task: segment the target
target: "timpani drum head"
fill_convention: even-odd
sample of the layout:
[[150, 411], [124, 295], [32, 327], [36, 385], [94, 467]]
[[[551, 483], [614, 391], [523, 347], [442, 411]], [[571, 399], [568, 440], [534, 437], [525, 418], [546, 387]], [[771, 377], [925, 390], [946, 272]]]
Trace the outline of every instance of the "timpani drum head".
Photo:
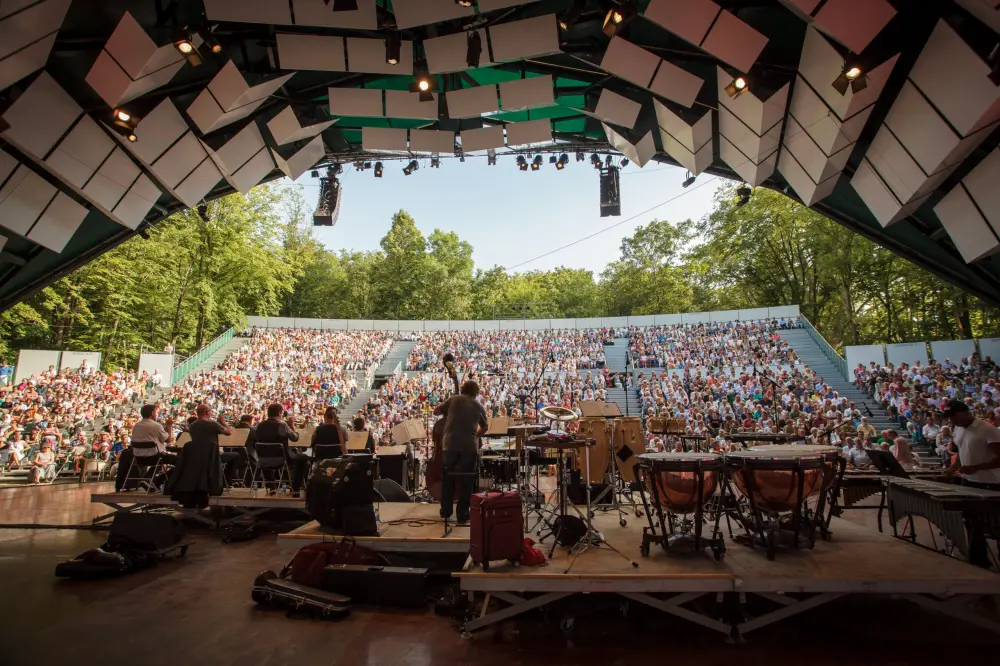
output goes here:
[[[643, 481], [650, 496], [664, 508], [675, 514], [687, 514], [695, 512], [699, 506], [704, 506], [714, 495], [719, 484], [723, 466], [722, 456], [711, 453], [666, 452], [639, 455], [639, 465], [643, 472]], [[699, 494], [699, 474], [703, 478]]]
[[[773, 512], [786, 512], [795, 510], [800, 503], [820, 493], [824, 486], [826, 459], [820, 452], [811, 451], [809, 446], [790, 446], [791, 451], [773, 450], [786, 447], [765, 446], [759, 448], [765, 450], [748, 450], [725, 454], [725, 461], [737, 488], [744, 496], [751, 497], [760, 508]], [[802, 495], [799, 494], [800, 477], [802, 482]]]

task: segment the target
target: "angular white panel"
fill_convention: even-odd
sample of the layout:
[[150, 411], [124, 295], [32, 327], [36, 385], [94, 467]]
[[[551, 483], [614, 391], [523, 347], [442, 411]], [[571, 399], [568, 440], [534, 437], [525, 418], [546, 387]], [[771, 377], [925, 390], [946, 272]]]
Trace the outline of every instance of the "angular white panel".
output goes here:
[[82, 113], [82, 109], [58, 84], [47, 72], [42, 72], [28, 88], [10, 107], [2, 116], [11, 127], [0, 136], [37, 158], [44, 159], [48, 153], [68, 130]]
[[[898, 219], [902, 206], [895, 196], [882, 180], [866, 158], [859, 165], [851, 181], [851, 185], [875, 217], [883, 227], [887, 226]], [[783, 163], [786, 158], [783, 152], [781, 170], [783, 175], [788, 179]]]
[[143, 161], [150, 164], [166, 151], [168, 147], [188, 131], [188, 127], [172, 101], [168, 97], [141, 119], [135, 131], [138, 141], [129, 145], [129, 149]]
[[465, 118], [478, 117], [486, 113], [496, 113], [499, 109], [497, 87], [493, 85], [485, 85], [449, 91], [445, 94], [449, 118]]
[[39, 0], [7, 0], [0, 5], [0, 19], [22, 10], [37, 2]]
[[8, 153], [0, 149], [0, 188], [4, 185], [8, 178], [14, 171], [18, 165], [18, 163], [16, 159]]
[[366, 150], [399, 151], [407, 151], [408, 146], [407, 137], [407, 133], [406, 129], [390, 128], [362, 127], [362, 147]]
[[667, 61], [663, 60], [649, 88], [653, 92], [689, 108], [693, 106], [697, 95], [704, 83], [702, 79]]
[[404, 41], [401, 44], [400, 61], [395, 65], [389, 64], [386, 60], [386, 51], [384, 39], [346, 38], [350, 71], [353, 72], [410, 75], [413, 71], [413, 49], [412, 42]]
[[266, 147], [257, 123], [251, 123], [213, 153], [215, 157], [224, 172], [233, 174]]
[[1000, 241], [962, 185], [952, 189], [933, 209], [965, 261], [969, 263], [995, 253], [1000, 247]]
[[660, 136], [663, 150], [695, 175], [707, 168], [712, 159], [712, 123], [711, 112], [706, 114], [694, 124], [690, 125], [654, 98], [654, 108], [660, 130]]
[[276, 167], [269, 150], [262, 149], [235, 173], [231, 175], [228, 179], [236, 190], [245, 195], [258, 184]]
[[474, 14], [472, 7], [465, 7], [458, 4], [453, 0], [394, 0], [392, 6], [398, 28], [405, 29], [455, 19], [468, 17]]
[[609, 43], [600, 64], [601, 68], [607, 71], [644, 88], [649, 88], [661, 60], [660, 57], [633, 44], [622, 38], [616, 36]]
[[386, 116], [392, 118], [403, 118], [436, 120], [438, 116], [438, 94], [432, 94], [433, 101], [421, 102], [419, 93], [412, 93], [405, 91], [387, 90], [385, 94], [386, 104]]
[[875, 37], [895, 15], [896, 11], [887, 0], [828, 0], [815, 15], [815, 26], [847, 47], [854, 53], [861, 53]]
[[[433, 74], [464, 71], [468, 68], [467, 59], [467, 32], [460, 32], [445, 36], [427, 39], [423, 43], [429, 72]], [[480, 55], [480, 67], [486, 66], [493, 63], [490, 59], [486, 31], [482, 29], [478, 31], [483, 49]]]
[[[8, 57], [0, 60], [0, 90], [6, 89], [32, 73], [44, 67], [54, 44], [57, 34], [53, 33], [29, 46], [12, 54]], [[0, 23], [0, 31], [4, 25]], [[4, 36], [0, 34], [0, 42]]]
[[715, 3], [710, 0], [651, 0], [644, 14], [645, 18], [657, 24], [692, 43], [698, 45], [705, 39], [712, 24], [722, 9]]
[[825, 153], [830, 154], [838, 151], [856, 142], [872, 110], [871, 105], [850, 118], [846, 123], [842, 123], [837, 116], [801, 77], [797, 77], [795, 90], [789, 108], [789, 115], [795, 118], [802, 127], [808, 128], [809, 135]]
[[902, 88], [885, 120], [885, 124], [897, 139], [920, 166], [926, 174], [932, 174], [956, 162], [956, 157], [961, 160], [965, 155], [952, 155], [958, 149], [961, 140], [912, 83], [908, 81]]
[[107, 211], [112, 211], [118, 204], [139, 177], [142, 171], [127, 156], [121, 148], [116, 148], [94, 176], [82, 190], [84, 195], [90, 200]]
[[34, 4], [27, 0], [6, 0], [0, 8], [0, 57], [0, 90], [4, 89], [33, 72], [44, 67], [52, 48], [55, 38], [70, 5], [70, 0], [49, 0]]
[[539, 120], [510, 123], [506, 123], [507, 145], [511, 148], [536, 144], [549, 143], [553, 141], [550, 119], [539, 119]]
[[603, 89], [593, 113], [599, 118], [627, 128], [634, 128], [636, 121], [643, 105], [607, 89]]
[[204, 0], [205, 12], [206, 16], [210, 21], [225, 22], [273, 24], [282, 25], [288, 25], [292, 23], [290, 5], [287, 1], [279, 0]]
[[138, 179], [118, 205], [114, 208], [113, 214], [118, 222], [129, 228], [136, 230], [161, 195], [160, 189], [143, 173]]
[[19, 165], [12, 176], [0, 191], [0, 224], [25, 237], [31, 228], [57, 194], [56, 188], [23, 165]]
[[345, 56], [344, 38], [331, 36], [294, 34], [277, 32], [276, 37], [279, 64], [283, 69], [294, 70], [333, 71], [340, 72], [347, 71]]
[[1000, 233], [1000, 179], [1000, 150], [994, 150], [975, 167], [961, 182], [986, 217], [987, 221]]
[[720, 106], [719, 113], [719, 130], [720, 136], [725, 138], [742, 154], [741, 161], [749, 159], [757, 164], [778, 149], [778, 142], [783, 124], [779, 122], [761, 136], [739, 119], [726, 106]]
[[488, 29], [493, 53], [493, 60], [497, 63], [554, 54], [560, 52], [558, 25], [555, 14], [550, 14], [538, 17], [496, 25]]
[[1000, 88], [988, 79], [989, 67], [963, 39], [943, 20], [938, 23], [910, 73], [910, 79], [950, 123], [964, 136], [1000, 120]]
[[634, 145], [605, 123], [601, 123], [610, 144], [631, 161], [641, 168], [655, 156], [656, 148], [652, 130], [648, 132]]
[[777, 149], [759, 162], [755, 162], [742, 152], [722, 134], [719, 139], [719, 150], [720, 158], [725, 162], [747, 183], [753, 186], [760, 185], [773, 174], [777, 160]]
[[295, 74], [290, 74], [266, 81], [252, 87], [248, 85], [234, 63], [230, 60], [226, 64], [187, 109], [187, 113], [202, 133], [207, 134], [247, 116], [259, 107], [267, 97], [275, 92]]
[[336, 120], [325, 121], [305, 127], [301, 125], [291, 106], [287, 106], [267, 123], [268, 129], [279, 146], [313, 137], [335, 124]]
[[409, 146], [410, 152], [446, 154], [451, 154], [455, 152], [455, 133], [446, 131], [412, 129], [409, 137], [410, 141]]
[[115, 147], [115, 142], [88, 116], [83, 116], [60, 144], [53, 150], [44, 163], [64, 181], [78, 188], [83, 187]]
[[337, 88], [329, 88], [329, 107], [331, 115], [351, 117], [384, 117], [383, 98], [383, 91], [379, 89]]
[[701, 48], [743, 72], [748, 72], [767, 43], [767, 38], [729, 12], [723, 10], [712, 0], [651, 0], [643, 16], [691, 43]]
[[317, 136], [305, 146], [286, 161], [275, 151], [270, 151], [279, 169], [291, 179], [296, 180], [325, 156], [325, 147], [321, 137]]
[[461, 144], [462, 152], [466, 153], [491, 149], [496, 149], [504, 147], [504, 136], [503, 127], [499, 126], [490, 126], [471, 130], [463, 130], [461, 133]]
[[819, 184], [813, 181], [808, 174], [788, 150], [778, 152], [777, 168], [805, 205], [810, 206], [829, 195], [835, 188], [839, 178], [833, 177]]
[[56, 252], [61, 252], [87, 216], [88, 212], [87, 208], [79, 204], [75, 200], [60, 192], [56, 196], [27, 235], [28, 239], [40, 245]]
[[516, 110], [554, 104], [553, 78], [549, 75], [540, 76], [503, 82], [498, 85], [502, 109], [506, 111]]
[[768, 42], [765, 36], [727, 11], [722, 11], [718, 17], [708, 35], [701, 45], [703, 49], [742, 72], [746, 72], [750, 70]]
[[786, 150], [791, 152], [800, 166], [806, 171], [815, 183], [820, 183], [840, 172], [843, 168], [851, 152], [848, 147], [831, 156], [827, 156], [816, 144], [793, 117], [788, 117], [783, 145]]
[[323, 0], [293, 0], [294, 18], [296, 25], [326, 27], [363, 30], [375, 30], [379, 29], [375, 0], [358, 0], [358, 9], [353, 11], [332, 11], [328, 3]]
[[193, 207], [199, 204], [218, 182], [222, 179], [222, 175], [213, 161], [207, 158], [174, 190], [179, 199], [189, 207]]
[[208, 157], [204, 147], [194, 133], [188, 132], [163, 155], [151, 165], [152, 171], [168, 188], [175, 188], [197, 167]]

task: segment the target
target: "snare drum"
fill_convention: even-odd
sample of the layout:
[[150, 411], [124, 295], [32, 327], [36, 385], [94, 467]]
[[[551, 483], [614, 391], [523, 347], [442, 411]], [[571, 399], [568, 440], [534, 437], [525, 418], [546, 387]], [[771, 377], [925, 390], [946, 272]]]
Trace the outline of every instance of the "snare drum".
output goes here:
[[642, 430], [641, 418], [637, 417], [620, 417], [613, 420], [614, 436], [614, 453], [617, 458], [622, 479], [627, 483], [635, 482], [634, 466], [638, 461], [638, 455], [645, 453], [645, 442]]
[[[589, 483], [604, 483], [610, 456], [610, 427], [606, 419], [602, 418], [587, 417], [579, 420], [579, 433], [581, 437], [595, 440], [595, 445], [589, 448]], [[586, 462], [580, 453], [574, 456], [574, 469], [579, 470], [583, 476], [587, 472], [585, 468]]]
[[788, 447], [796, 450], [790, 451], [772, 450], [785, 447], [770, 446], [755, 450], [738, 451], [725, 454], [725, 463], [738, 490], [761, 510], [772, 513], [796, 511], [810, 498], [819, 495], [825, 486], [827, 462], [823, 454], [809, 449], [812, 447]]
[[[644, 486], [653, 499], [669, 512], [675, 514], [691, 514], [711, 500], [719, 485], [723, 467], [723, 459], [721, 455], [710, 453], [709, 454], [671, 452], [643, 454], [639, 456], [639, 466]], [[699, 485], [699, 475], [703, 479]]]

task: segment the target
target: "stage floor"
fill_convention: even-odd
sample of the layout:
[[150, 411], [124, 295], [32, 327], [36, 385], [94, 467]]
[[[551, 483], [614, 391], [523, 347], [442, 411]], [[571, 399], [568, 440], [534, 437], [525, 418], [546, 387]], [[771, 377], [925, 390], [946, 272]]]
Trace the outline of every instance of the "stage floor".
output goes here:
[[208, 510], [186, 509], [169, 497], [159, 493], [146, 493], [139, 491], [117, 492], [93, 492], [90, 497], [91, 503], [108, 505], [113, 512], [95, 518], [94, 523], [113, 517], [114, 513], [139, 511], [153, 509], [172, 509], [208, 526], [217, 528], [225, 526], [235, 518], [242, 515], [259, 516], [269, 511], [279, 509], [306, 512], [306, 503], [304, 497], [294, 498], [289, 494], [268, 495], [262, 489], [251, 495], [250, 489], [242, 488], [227, 489], [223, 495], [209, 498], [209, 508], [222, 507], [229, 509], [228, 515]]

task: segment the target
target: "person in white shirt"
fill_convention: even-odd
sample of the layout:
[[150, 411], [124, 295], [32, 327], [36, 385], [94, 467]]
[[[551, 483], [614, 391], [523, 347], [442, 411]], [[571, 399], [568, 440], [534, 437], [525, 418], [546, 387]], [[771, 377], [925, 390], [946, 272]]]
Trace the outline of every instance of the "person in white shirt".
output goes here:
[[161, 386], [163, 381], [163, 377], [158, 369], [154, 369], [154, 372], [151, 377], [151, 382], [153, 387], [157, 388]]
[[871, 464], [871, 459], [867, 451], [863, 445], [863, 441], [859, 439], [859, 440], [855, 442], [855, 446], [848, 455], [848, 462], [856, 469], [867, 469]]

